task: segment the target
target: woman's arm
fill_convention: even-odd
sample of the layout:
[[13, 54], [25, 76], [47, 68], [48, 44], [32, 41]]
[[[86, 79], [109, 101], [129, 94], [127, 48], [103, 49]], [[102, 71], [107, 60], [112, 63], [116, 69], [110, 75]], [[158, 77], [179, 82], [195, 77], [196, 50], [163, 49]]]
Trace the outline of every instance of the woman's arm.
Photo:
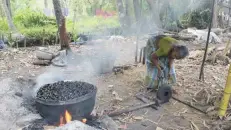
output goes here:
[[174, 61], [174, 59], [170, 58], [169, 59], [169, 69], [171, 69]]
[[155, 52], [153, 54], [152, 52], [151, 58], [152, 56], [152, 61], [151, 61], [154, 65], [154, 67], [155, 65], [160, 72], [161, 70], [161, 68], [158, 63], [158, 57]]

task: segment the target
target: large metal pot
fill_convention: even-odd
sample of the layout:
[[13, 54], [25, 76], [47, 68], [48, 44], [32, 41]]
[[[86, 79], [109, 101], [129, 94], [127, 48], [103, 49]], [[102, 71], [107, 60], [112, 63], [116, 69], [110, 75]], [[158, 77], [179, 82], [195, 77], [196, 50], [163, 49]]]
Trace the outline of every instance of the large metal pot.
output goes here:
[[77, 98], [75, 99], [64, 101], [47, 101], [37, 98], [36, 99], [36, 108], [42, 117], [46, 119], [44, 120], [47, 120], [48, 124], [54, 124], [52, 125], [59, 123], [60, 119], [60, 115], [64, 115], [65, 110], [66, 110], [71, 114], [72, 118], [72, 120], [77, 120], [81, 119], [86, 118], [90, 115], [94, 108], [96, 97], [97, 88], [93, 85], [88, 83], [84, 83], [87, 85], [92, 85], [94, 90], [92, 92], [85, 95]]

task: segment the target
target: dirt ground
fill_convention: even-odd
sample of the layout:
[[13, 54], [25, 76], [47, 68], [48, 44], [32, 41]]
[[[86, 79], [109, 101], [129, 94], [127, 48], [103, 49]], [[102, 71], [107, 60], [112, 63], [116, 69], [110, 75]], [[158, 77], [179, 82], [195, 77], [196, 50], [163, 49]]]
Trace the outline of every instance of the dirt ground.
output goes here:
[[[84, 59], [85, 54], [92, 53], [98, 49], [96, 45], [106, 41], [104, 40], [99, 41], [95, 41], [94, 45], [72, 46], [74, 54], [82, 55], [81, 58], [77, 57], [69, 67], [62, 68], [58, 68], [50, 66], [46, 67], [42, 66], [36, 66], [32, 64], [33, 61], [36, 57], [34, 52], [38, 49], [37, 47], [16, 49], [9, 49], [6, 51], [0, 51], [0, 69], [1, 71], [0, 80], [3, 81], [10, 78], [14, 82], [18, 82], [18, 79], [23, 79], [28, 82], [28, 78], [34, 80], [41, 74], [45, 72], [52, 72], [61, 71], [65, 72], [66, 79], [77, 80], [85, 80], [96, 85], [98, 89], [96, 105], [97, 111], [108, 110], [115, 110], [143, 103], [139, 101], [133, 96], [141, 90], [145, 88], [144, 84], [145, 66], [138, 64], [138, 66], [128, 70], [125, 70], [123, 74], [114, 75], [114, 73], [110, 73], [99, 76], [79, 76], [88, 71], [89, 73], [89, 68], [76, 71], [81, 63], [79, 61]], [[217, 121], [213, 120], [213, 116], [216, 111], [212, 111], [206, 115], [199, 112], [172, 99], [170, 102], [163, 105], [157, 110], [146, 108], [127, 114], [122, 115], [114, 118], [115, 120], [122, 129], [141, 130], [154, 130], [157, 126], [167, 130], [209, 130], [213, 128]], [[217, 106], [218, 99], [221, 95], [224, 88], [228, 71], [228, 66], [220, 65], [221, 64], [212, 65], [206, 62], [204, 71], [205, 81], [203, 82], [199, 81], [199, 74], [202, 57], [187, 58], [180, 61], [176, 61], [175, 65], [177, 76], [177, 85], [173, 86], [178, 90], [179, 94], [177, 97], [194, 105], [206, 111], [209, 108], [213, 106]], [[116, 65], [134, 64], [135, 42], [135, 38], [117, 38], [108, 39], [106, 43], [113, 43], [112, 51], [116, 51]], [[204, 46], [190, 43], [186, 43], [190, 50], [190, 55]], [[144, 46], [146, 39], [142, 38], [139, 43], [140, 47]], [[58, 50], [59, 46], [51, 46], [50, 50], [54, 51]], [[117, 93], [119, 97], [120, 101], [115, 102], [115, 97], [113, 94]], [[6, 107], [5, 111], [0, 111], [0, 115], [9, 111]], [[1, 84], [1, 89], [6, 89], [7, 85]], [[0, 93], [3, 98], [8, 93]], [[200, 91], [204, 94], [203, 90], [208, 94], [200, 95]], [[1, 102], [1, 105], [9, 104]], [[28, 89], [29, 87], [24, 86]]]

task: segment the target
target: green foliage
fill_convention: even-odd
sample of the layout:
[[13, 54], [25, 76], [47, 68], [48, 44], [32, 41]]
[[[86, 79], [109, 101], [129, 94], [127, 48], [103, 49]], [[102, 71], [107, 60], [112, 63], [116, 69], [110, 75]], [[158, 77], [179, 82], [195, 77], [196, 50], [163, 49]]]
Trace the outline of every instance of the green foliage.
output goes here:
[[51, 18], [46, 16], [42, 13], [38, 11], [34, 11], [29, 9], [23, 9], [25, 10], [20, 10], [14, 17], [14, 22], [19, 24], [23, 26], [24, 27], [29, 28], [27, 27], [43, 26], [51, 24], [52, 25], [56, 25], [56, 22], [54, 18]]
[[26, 36], [26, 37], [34, 39], [38, 39], [40, 40], [44, 38], [45, 39], [55, 39], [56, 34], [57, 30], [57, 27], [49, 25], [48, 26], [38, 27], [32, 27], [28, 29], [26, 28], [20, 30], [20, 32]]
[[208, 24], [210, 20], [210, 10], [208, 9], [204, 10], [202, 10], [194, 11], [190, 14], [188, 24], [189, 26], [199, 28], [197, 29], [202, 29], [207, 28]]
[[1, 26], [0, 31], [5, 32], [3, 31], [8, 31], [9, 27], [8, 29], [8, 25], [6, 19], [0, 19], [0, 28]]
[[[55, 17], [48, 17], [46, 16], [42, 13], [38, 11], [34, 11], [29, 9], [24, 9], [19, 11], [14, 15], [13, 19], [18, 31], [27, 37], [32, 39], [36, 39], [40, 40], [45, 39], [54, 40], [58, 29], [57, 28]], [[66, 27], [68, 32], [71, 32], [75, 34], [80, 33], [86, 32], [97, 31], [107, 28], [118, 27], [119, 23], [117, 17], [106, 18], [106, 19], [102, 17], [94, 17], [86, 16], [78, 19], [78, 21], [74, 24], [71, 20], [67, 19], [66, 22]], [[0, 31], [2, 31], [6, 33], [7, 34], [8, 29], [8, 25], [6, 20], [4, 20], [6, 19], [0, 20], [0, 27], [1, 25]]]
[[77, 10], [76, 14], [77, 13], [79, 15], [84, 15], [93, 16], [95, 14], [95, 10], [98, 9], [100, 9], [108, 11], [116, 11], [116, 0], [71, 0], [69, 7], [72, 9], [70, 10]]
[[77, 27], [77, 32], [89, 32], [97, 30], [101, 30], [111, 27], [111, 28], [116, 27], [120, 26], [119, 25], [119, 23], [117, 17], [108, 18], [106, 19], [102, 17], [87, 17], [89, 16], [85, 17], [81, 19], [77, 22], [76, 29]]

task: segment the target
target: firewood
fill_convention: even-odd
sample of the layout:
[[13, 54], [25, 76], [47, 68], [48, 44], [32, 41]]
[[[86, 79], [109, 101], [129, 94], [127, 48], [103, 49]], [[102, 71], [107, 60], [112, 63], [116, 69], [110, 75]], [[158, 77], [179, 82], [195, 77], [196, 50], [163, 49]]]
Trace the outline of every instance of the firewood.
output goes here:
[[34, 61], [33, 64], [36, 65], [44, 66], [48, 66], [52, 63], [51, 62], [50, 60], [40, 60], [38, 59]]
[[178, 40], [191, 41], [196, 39], [196, 37], [192, 35], [193, 36], [184, 36], [176, 34], [166, 34], [164, 35], [169, 36]]
[[[144, 95], [138, 94], [140, 95], [136, 95], [136, 98], [140, 100], [145, 103], [151, 102], [148, 100], [148, 99], [143, 96]], [[155, 105], [151, 105], [150, 107], [156, 110], [158, 110], [157, 106]]]
[[147, 107], [151, 106], [152, 105], [156, 104], [156, 102], [149, 102], [151, 103], [147, 103], [143, 105], [134, 106], [129, 108], [124, 109], [110, 113], [107, 115], [111, 117], [118, 116], [124, 113], [127, 113], [137, 110]]

